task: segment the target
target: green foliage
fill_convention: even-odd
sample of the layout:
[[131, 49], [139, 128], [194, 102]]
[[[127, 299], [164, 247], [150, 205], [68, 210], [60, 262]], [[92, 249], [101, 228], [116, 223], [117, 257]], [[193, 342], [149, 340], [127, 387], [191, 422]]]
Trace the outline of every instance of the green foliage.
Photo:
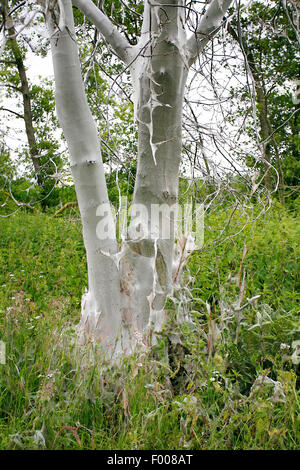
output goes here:
[[[10, 152], [17, 170], [13, 176], [20, 175], [29, 179], [36, 178], [40, 188], [40, 198], [44, 207], [43, 200], [52, 192], [52, 204], [54, 194], [52, 190], [56, 181], [53, 175], [58, 174], [62, 167], [63, 161], [58, 153], [59, 143], [55, 135], [58, 125], [55, 115], [55, 105], [53, 89], [53, 84], [51, 80], [40, 80], [39, 85], [31, 83], [27, 76], [26, 63], [29, 52], [28, 44], [19, 36], [15, 39], [8, 40], [1, 59], [1, 69], [0, 73], [1, 95], [0, 99], [4, 104], [4, 109], [6, 113], [1, 120], [1, 124], [4, 130], [2, 138], [8, 149], [7, 136], [14, 133], [18, 134], [18, 131], [12, 131], [14, 124], [11, 119], [24, 120], [27, 140], [26, 144], [21, 143], [17, 145], [15, 140], [13, 148]], [[33, 168], [33, 159], [37, 155], [40, 171]], [[14, 2], [9, 1], [7, 5], [8, 11], [13, 8]], [[44, 52], [42, 48], [39, 52], [42, 56]], [[7, 161], [7, 167], [12, 162]]]
[[[290, 216], [288, 212], [284, 211], [281, 206], [275, 204], [273, 208], [255, 221], [249, 223], [242, 232], [235, 236], [232, 227], [228, 227], [228, 232], [224, 234], [224, 239], [227, 234], [231, 237], [217, 246], [215, 249], [205, 248], [216, 236], [214, 228], [218, 229], [231, 213], [231, 208], [206, 214], [205, 225], [207, 229], [205, 233], [205, 244], [203, 252], [193, 254], [191, 268], [193, 274], [197, 271], [197, 266], [202, 265], [200, 281], [202, 287], [204, 282], [206, 295], [205, 300], [211, 301], [214, 292], [218, 291], [219, 282], [224, 285], [229, 275], [233, 275], [239, 270], [243, 251], [245, 245], [247, 249], [247, 254], [242, 266], [246, 273], [247, 295], [252, 296], [257, 293], [263, 293], [266, 302], [276, 308], [284, 307], [288, 310], [296, 302], [299, 288], [299, 257], [300, 253], [298, 240], [300, 235], [299, 224], [296, 218]], [[247, 218], [237, 210], [231, 220], [233, 226], [238, 221], [237, 228], [242, 227]]]
[[139, 0], [130, 0], [125, 3], [119, 0], [106, 0], [103, 4], [103, 10], [112, 21], [122, 29], [120, 30], [126, 31], [126, 36], [130, 43], [133, 45], [137, 44], [138, 39], [140, 35], [141, 26], [142, 22], [142, 16], [144, 8], [144, 2]]
[[[256, 112], [258, 120], [257, 125], [260, 132], [260, 140], [265, 141], [259, 120], [260, 113], [268, 120], [269, 124], [265, 122], [265, 126], [270, 126], [269, 132], [271, 135], [267, 144], [270, 161], [279, 173], [281, 190], [281, 195], [292, 199], [297, 196], [300, 175], [299, 132], [300, 128], [299, 103], [293, 99], [293, 85], [299, 78], [298, 50], [299, 46], [295, 32], [289, 21], [284, 7], [285, 3], [272, 0], [266, 2], [254, 1], [245, 15], [241, 14], [239, 26], [233, 20], [232, 24], [238, 33], [238, 40], [242, 41], [247, 60], [255, 82], [256, 94]], [[232, 90], [233, 94], [238, 100], [237, 105], [240, 110], [240, 115], [245, 115], [245, 102], [250, 112], [251, 107], [249, 90], [246, 85]], [[246, 131], [256, 141], [257, 135], [254, 120], [249, 119]], [[268, 177], [274, 189], [276, 177], [271, 170]], [[250, 158], [245, 162], [251, 167], [258, 164]], [[292, 13], [287, 2], [287, 10], [292, 18]], [[267, 169], [262, 165], [261, 169], [264, 173]], [[234, 65], [237, 73], [238, 66]], [[237, 118], [232, 116], [233, 121]]]

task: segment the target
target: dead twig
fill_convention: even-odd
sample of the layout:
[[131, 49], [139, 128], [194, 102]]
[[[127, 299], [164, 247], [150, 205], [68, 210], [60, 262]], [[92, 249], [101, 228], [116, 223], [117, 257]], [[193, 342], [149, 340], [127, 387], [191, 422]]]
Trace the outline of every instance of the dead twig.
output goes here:
[[78, 202], [76, 201], [72, 202], [69, 202], [67, 203], [57, 211], [54, 215], [54, 217], [55, 217], [63, 212], [66, 208], [71, 207], [78, 206]]

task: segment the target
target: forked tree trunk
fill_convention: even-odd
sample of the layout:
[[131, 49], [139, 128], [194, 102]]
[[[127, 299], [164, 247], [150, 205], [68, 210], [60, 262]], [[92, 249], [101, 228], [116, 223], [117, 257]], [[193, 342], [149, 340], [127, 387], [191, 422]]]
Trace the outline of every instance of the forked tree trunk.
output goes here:
[[[137, 173], [133, 201], [133, 213], [127, 234], [118, 250], [114, 222], [110, 210], [97, 130], [88, 106], [82, 80], [74, 29], [71, 0], [63, 0], [59, 3], [65, 12], [57, 10], [47, 12], [55, 76], [57, 113], [69, 146], [72, 170], [82, 221], [88, 268], [89, 288], [82, 301], [82, 317], [79, 327], [82, 341], [92, 338], [100, 342], [107, 353], [117, 351], [130, 352], [136, 343], [141, 341], [146, 331], [159, 329], [164, 319], [165, 302], [173, 287], [172, 272], [177, 271], [176, 261], [173, 256], [174, 250], [174, 221], [178, 190], [179, 167], [181, 158], [182, 108], [185, 84], [189, 68], [206, 43], [218, 29], [225, 13], [231, 2], [219, 0], [213, 1], [200, 23], [198, 33], [187, 41], [185, 33], [183, 1], [176, 0], [145, 1], [144, 17], [140, 40], [137, 46], [130, 46], [108, 19], [90, 0], [73, 0], [74, 4], [80, 8], [96, 26], [131, 71], [134, 93], [135, 114], [139, 133], [138, 142]], [[106, 239], [98, 228], [106, 226], [109, 235]], [[152, 218], [153, 212], [162, 210], [161, 224], [158, 217]], [[59, 21], [64, 16], [64, 24]]]

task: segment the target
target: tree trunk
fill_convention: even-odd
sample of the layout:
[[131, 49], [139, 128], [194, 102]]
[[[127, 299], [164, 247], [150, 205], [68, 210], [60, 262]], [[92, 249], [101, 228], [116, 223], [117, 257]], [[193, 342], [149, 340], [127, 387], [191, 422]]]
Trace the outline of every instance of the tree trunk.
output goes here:
[[268, 190], [274, 190], [274, 185], [270, 173], [273, 158], [272, 147], [273, 146], [277, 166], [279, 182], [279, 186], [281, 202], [284, 204], [284, 184], [280, 158], [276, 142], [273, 136], [273, 132], [269, 117], [267, 92], [266, 92], [263, 74], [262, 74], [260, 65], [256, 63], [255, 59], [251, 50], [246, 42], [244, 37], [238, 35], [234, 28], [229, 24], [227, 28], [234, 40], [239, 43], [245, 54], [253, 80], [255, 89], [257, 113], [260, 129], [260, 136], [262, 143], [262, 151], [264, 159], [265, 183]]
[[[132, 207], [141, 209], [144, 214], [131, 220], [128, 233], [129, 237], [125, 242], [126, 252], [121, 263], [121, 279], [123, 292], [122, 309], [123, 316], [136, 331], [141, 332], [150, 326], [159, 331], [164, 318], [164, 308], [167, 296], [172, 292], [172, 271], [174, 247], [176, 207], [178, 191], [178, 180], [181, 155], [182, 111], [184, 90], [188, 69], [184, 55], [185, 33], [183, 27], [182, 9], [165, 6], [163, 11], [159, 7], [151, 9], [147, 3], [142, 34], [144, 45], [143, 51], [137, 58], [131, 68], [132, 78], [135, 89], [135, 106], [138, 125], [138, 160], [136, 181]], [[162, 214], [161, 224], [157, 215], [160, 210]]]
[[[175, 221], [177, 204], [179, 168], [181, 156], [182, 109], [185, 84], [189, 68], [198, 53], [216, 31], [231, 0], [213, 0], [195, 36], [186, 41], [184, 25], [184, 9], [182, 0], [161, 0], [154, 3], [146, 1], [140, 41], [136, 46], [130, 46], [105, 15], [89, 0], [73, 0], [74, 4], [93, 22], [118, 55], [130, 69], [133, 81], [135, 113], [139, 131], [137, 172], [130, 223], [119, 250], [117, 245], [114, 222], [109, 204], [97, 130], [88, 106], [82, 80], [74, 29], [71, 0], [61, 0], [58, 7], [55, 1], [52, 11], [47, 10], [47, 22], [51, 38], [51, 46], [55, 76], [57, 113], [69, 146], [72, 171], [82, 220], [84, 239], [87, 256], [89, 287], [82, 301], [82, 317], [79, 327], [82, 341], [92, 338], [100, 342], [108, 355], [116, 351], [131, 352], [136, 344], [145, 342], [145, 332], [160, 330], [164, 317], [165, 302], [173, 287], [173, 273], [179, 273], [178, 261], [174, 257]], [[180, 263], [184, 256], [180, 253]]]
[[[8, 42], [16, 63], [21, 84], [21, 90], [23, 101], [24, 117], [25, 127], [29, 148], [29, 152], [37, 179], [38, 184], [42, 185], [41, 176], [41, 165], [38, 157], [37, 144], [33, 125], [30, 92], [26, 71], [23, 59], [22, 53], [15, 37], [16, 32], [14, 27], [11, 23], [6, 25], [10, 38]], [[8, 18], [7, 23], [12, 22]]]
[[[120, 309], [120, 285], [119, 272], [111, 255], [117, 254], [117, 245], [114, 222], [110, 209], [97, 130], [88, 105], [82, 81], [77, 45], [74, 39], [74, 28], [71, 2], [64, 1], [66, 24], [62, 30], [58, 30], [52, 15], [48, 17], [48, 26], [51, 36], [51, 46], [55, 77], [56, 89], [56, 103], [57, 113], [69, 146], [71, 170], [74, 180], [78, 203], [81, 215], [83, 234], [87, 257], [89, 287], [82, 300], [82, 317], [79, 327], [79, 332], [82, 343], [89, 338], [94, 338], [103, 344], [104, 349], [112, 349], [115, 345], [116, 338], [120, 331], [121, 322]], [[104, 239], [97, 236], [97, 226], [104, 217], [104, 212], [99, 220], [96, 213], [99, 208], [107, 209], [108, 231], [108, 238]]]

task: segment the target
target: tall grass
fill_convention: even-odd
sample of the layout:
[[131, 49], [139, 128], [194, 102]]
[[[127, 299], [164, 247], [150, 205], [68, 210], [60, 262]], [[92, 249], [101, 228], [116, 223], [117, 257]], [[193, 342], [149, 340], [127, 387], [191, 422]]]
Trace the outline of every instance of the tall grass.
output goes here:
[[[66, 218], [55, 218], [44, 213], [20, 214], [0, 221], [0, 339], [6, 344], [6, 364], [0, 365], [0, 449], [295, 449], [299, 447], [299, 394], [297, 387], [299, 321], [299, 227], [295, 218], [280, 207], [276, 207], [237, 237], [215, 247], [196, 252], [190, 259], [183, 286], [168, 303], [170, 319], [152, 351], [141, 351], [118, 367], [111, 367], [104, 360], [98, 347], [90, 345], [78, 348], [74, 340], [74, 326], [79, 320], [81, 296], [87, 283], [86, 262], [79, 223]], [[190, 315], [189, 321], [179, 323], [180, 311], [188, 308]]]

